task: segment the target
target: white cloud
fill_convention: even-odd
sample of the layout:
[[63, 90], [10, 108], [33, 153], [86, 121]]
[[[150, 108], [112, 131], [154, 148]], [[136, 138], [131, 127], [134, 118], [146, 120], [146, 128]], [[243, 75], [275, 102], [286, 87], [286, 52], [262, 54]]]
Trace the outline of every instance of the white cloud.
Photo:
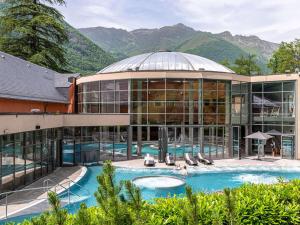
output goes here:
[[222, 0], [215, 1], [207, 0], [179, 0], [177, 1], [172, 1], [176, 6], [182, 17], [184, 17], [189, 24], [196, 28], [214, 32], [221, 32], [225, 30], [228, 30], [236, 34], [257, 35], [265, 39], [278, 42], [285, 40], [292, 40], [297, 37], [300, 37], [300, 21], [298, 11], [300, 7], [300, 0], [266, 0], [262, 1], [244, 0], [234, 0], [236, 1]]
[[216, 33], [227, 30], [235, 34], [256, 35], [264, 39], [275, 42], [286, 41], [290, 41], [296, 38], [300, 38], [300, 18], [299, 14], [300, 0], [266, 0], [262, 1], [246, 0], [83, 0], [69, 0], [66, 7], [58, 7], [65, 17], [67, 21], [76, 27], [85, 27], [102, 26], [129, 29], [162, 27], [161, 26], [176, 24], [180, 22], [199, 30], [207, 31]]

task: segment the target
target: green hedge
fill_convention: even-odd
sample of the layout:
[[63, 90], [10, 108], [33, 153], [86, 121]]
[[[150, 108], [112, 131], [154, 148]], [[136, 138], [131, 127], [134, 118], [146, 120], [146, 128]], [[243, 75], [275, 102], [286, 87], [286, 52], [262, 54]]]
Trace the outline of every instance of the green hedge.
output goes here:
[[[197, 202], [197, 216], [198, 220], [195, 224], [205, 224], [209, 225], [214, 224], [264, 224], [268, 225], [273, 224], [300, 224], [300, 180], [295, 180], [288, 183], [282, 183], [271, 185], [259, 184], [261, 185], [246, 184], [239, 188], [234, 189], [230, 191], [231, 195], [227, 195], [223, 193], [213, 193], [209, 194], [199, 193], [196, 194]], [[173, 197], [171, 198], [161, 198], [156, 200], [154, 204], [145, 203], [142, 209], [141, 214], [142, 220], [137, 223], [136, 221], [130, 222], [133, 224], [169, 225], [182, 224], [194, 224], [188, 218], [188, 214], [192, 209], [191, 202], [186, 198], [179, 198]], [[71, 225], [75, 224], [115, 224], [103, 219], [105, 215], [100, 207], [94, 207], [86, 208], [83, 204], [77, 214], [73, 215], [67, 215], [65, 222], [63, 224]], [[32, 224], [56, 224], [53, 213], [47, 213], [30, 221], [25, 221], [21, 224], [27, 225]], [[233, 205], [231, 217], [229, 212], [228, 199], [231, 199]]]

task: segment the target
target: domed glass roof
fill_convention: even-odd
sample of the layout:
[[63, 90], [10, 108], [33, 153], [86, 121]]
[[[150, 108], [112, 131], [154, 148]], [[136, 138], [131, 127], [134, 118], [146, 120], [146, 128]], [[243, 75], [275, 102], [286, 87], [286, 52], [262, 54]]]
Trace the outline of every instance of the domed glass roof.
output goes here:
[[131, 71], [208, 71], [228, 73], [234, 73], [233, 71], [224, 66], [206, 58], [195, 55], [185, 53], [177, 52], [153, 52], [135, 56], [122, 60], [111, 65], [101, 70], [98, 74], [105, 73], [109, 73]]

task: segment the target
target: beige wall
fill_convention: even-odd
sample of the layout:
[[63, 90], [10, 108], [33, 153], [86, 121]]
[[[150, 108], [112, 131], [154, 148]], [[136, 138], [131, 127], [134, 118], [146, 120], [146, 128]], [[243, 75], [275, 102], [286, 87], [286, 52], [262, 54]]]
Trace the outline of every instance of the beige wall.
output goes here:
[[64, 115], [0, 115], [0, 135], [7, 134], [29, 131], [35, 130], [37, 125], [42, 129], [62, 127], [73, 126], [104, 126], [125, 125], [129, 125], [130, 120], [129, 115], [89, 115], [85, 114], [81, 115], [70, 115], [66, 114]]
[[212, 72], [200, 71], [202, 72], [194, 71], [148, 71], [142, 72], [144, 71], [139, 71], [137, 72], [121, 72], [117, 73], [99, 74], [94, 75], [90, 76], [80, 77], [82, 78], [77, 79], [77, 84], [95, 81], [104, 80], [111, 80], [130, 79], [134, 79], [157, 78], [199, 78], [212, 79], [235, 80], [239, 80], [249, 82], [251, 77], [247, 76], [243, 76], [235, 74], [230, 73]]

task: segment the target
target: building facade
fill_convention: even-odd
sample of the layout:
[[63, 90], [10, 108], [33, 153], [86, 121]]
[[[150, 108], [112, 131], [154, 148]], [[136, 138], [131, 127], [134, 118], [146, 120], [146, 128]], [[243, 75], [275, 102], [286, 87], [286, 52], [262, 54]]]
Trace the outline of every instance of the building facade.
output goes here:
[[[241, 76], [226, 68], [212, 61], [196, 56], [182, 53], [166, 52], [159, 52], [136, 56], [111, 65], [93, 76], [83, 77], [77, 80], [78, 90], [78, 112], [82, 114], [128, 114], [130, 118], [129, 132], [131, 138], [128, 145], [133, 155], [148, 153], [156, 154], [161, 147], [181, 158], [185, 152], [193, 153], [201, 151], [210, 158], [229, 158], [257, 154], [257, 143], [253, 141], [248, 141], [244, 137], [253, 132], [260, 131], [273, 135], [277, 150], [273, 153], [269, 142], [265, 149], [266, 154], [276, 155], [285, 158], [297, 158], [296, 147], [296, 88], [298, 75]], [[164, 146], [159, 142], [163, 136], [164, 140]]]
[[[8, 66], [0, 68], [0, 75], [13, 79], [24, 80], [14, 85], [10, 83], [0, 85], [0, 126], [1, 178], [0, 182], [1, 192], [14, 189], [27, 184], [52, 171], [58, 166], [68, 166], [85, 163], [93, 163], [106, 160], [125, 160], [149, 153], [158, 157], [161, 151], [173, 153], [179, 159], [187, 152], [194, 154], [200, 151], [208, 157], [216, 159], [245, 157], [257, 154], [257, 143], [243, 138], [249, 134], [259, 131], [272, 135], [276, 146], [276, 151], [271, 149], [270, 141], [266, 143], [265, 153], [273, 156], [290, 159], [300, 159], [299, 142], [300, 129], [298, 124], [299, 104], [299, 74], [291, 74], [256, 76], [240, 76], [227, 68], [210, 60], [194, 55], [176, 52], [156, 52], [134, 56], [111, 65], [94, 75], [70, 80], [71, 75], [58, 74], [41, 67], [26, 63], [6, 54], [0, 61], [11, 59], [10, 62], [17, 62], [18, 71], [10, 71]], [[35, 107], [48, 114], [20, 114], [20, 112], [30, 113]], [[43, 77], [35, 82], [39, 86], [33, 85], [35, 77]], [[20, 72], [23, 67], [22, 77], [16, 77]], [[30, 82], [24, 81], [25, 77], [29, 77]]]

